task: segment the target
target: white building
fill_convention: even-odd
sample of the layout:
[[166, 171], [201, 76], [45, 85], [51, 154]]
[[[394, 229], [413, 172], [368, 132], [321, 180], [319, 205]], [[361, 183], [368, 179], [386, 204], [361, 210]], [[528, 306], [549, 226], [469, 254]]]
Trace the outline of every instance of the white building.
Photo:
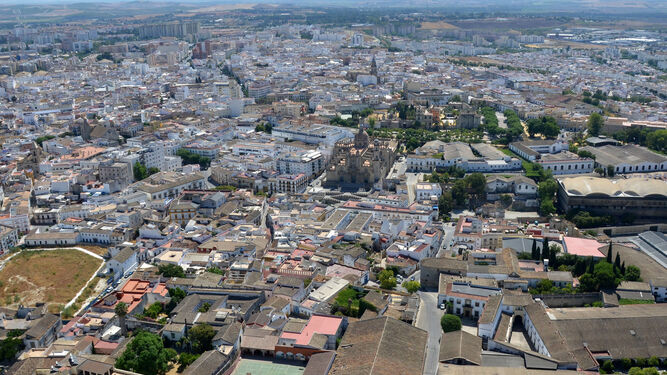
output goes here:
[[274, 193], [274, 192], [285, 193], [303, 193], [307, 186], [308, 182], [308, 178], [305, 174], [301, 173], [302, 174], [286, 174], [273, 177], [268, 180], [268, 184], [269, 192]]
[[280, 174], [304, 174], [309, 178], [318, 174], [324, 169], [324, 159], [322, 155], [319, 151], [314, 150], [310, 151], [286, 153], [282, 153], [277, 157], [276, 168]]
[[563, 151], [556, 154], [549, 154], [541, 155], [540, 159], [535, 161], [546, 170], [550, 170], [553, 175], [570, 174], [580, 174], [593, 172], [594, 168], [594, 160], [586, 157], [581, 157], [569, 151]]
[[442, 190], [440, 184], [436, 183], [417, 183], [415, 189], [415, 197], [417, 201], [432, 200], [437, 200], [442, 194]]
[[0, 225], [0, 254], [5, 252], [16, 246], [18, 242], [18, 231], [14, 228], [2, 225]]
[[309, 298], [315, 301], [319, 302], [323, 302], [328, 300], [337, 294], [349, 285], [349, 281], [338, 277], [333, 277], [321, 286], [309, 294]]
[[309, 125], [305, 126], [298, 124], [280, 124], [272, 128], [272, 136], [286, 140], [290, 140], [299, 141], [310, 144], [324, 144], [332, 146], [338, 141], [345, 138], [354, 138], [354, 133], [349, 129], [327, 125]]
[[482, 314], [484, 308], [490, 296], [500, 295], [503, 291], [496, 286], [493, 280], [487, 279], [469, 280], [462, 277], [460, 280], [441, 274], [438, 295], [438, 305], [448, 302], [451, 304], [451, 313], [469, 318], [478, 319]]

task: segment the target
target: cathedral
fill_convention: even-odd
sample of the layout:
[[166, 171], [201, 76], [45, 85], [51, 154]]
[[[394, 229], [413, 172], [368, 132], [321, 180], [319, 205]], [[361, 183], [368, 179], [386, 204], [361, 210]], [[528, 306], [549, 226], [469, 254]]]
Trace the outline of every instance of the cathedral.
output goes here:
[[356, 188], [370, 189], [377, 184], [381, 184], [394, 163], [398, 144], [397, 140], [375, 139], [371, 140], [365, 129], [360, 129], [353, 139], [349, 138], [340, 141], [335, 144], [331, 161], [327, 171], [325, 186], [331, 187]]

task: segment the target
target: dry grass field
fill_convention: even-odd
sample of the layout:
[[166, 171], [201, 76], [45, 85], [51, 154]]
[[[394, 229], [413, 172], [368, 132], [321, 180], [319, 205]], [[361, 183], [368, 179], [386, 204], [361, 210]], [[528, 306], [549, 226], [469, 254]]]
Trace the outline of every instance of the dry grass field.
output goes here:
[[70, 249], [49, 251], [24, 251], [11, 258], [0, 272], [0, 303], [4, 306], [16, 306], [20, 303], [26, 305], [31, 305], [37, 302], [45, 302], [50, 305], [63, 305], [69, 302], [87, 283], [102, 261], [79, 251]]
[[527, 44], [526, 47], [531, 48], [562, 48], [569, 47], [573, 49], [580, 49], [601, 50], [607, 47], [604, 45], [578, 42], [574, 41], [553, 39], [545, 39], [545, 42], [542, 44]]
[[108, 252], [108, 248], [106, 247], [99, 246], [95, 245], [79, 245], [79, 247], [90, 251], [100, 256], [104, 257]]
[[437, 22], [422, 22], [420, 28], [426, 30], [435, 30], [454, 29], [459, 28], [449, 23], [443, 21], [439, 21]]

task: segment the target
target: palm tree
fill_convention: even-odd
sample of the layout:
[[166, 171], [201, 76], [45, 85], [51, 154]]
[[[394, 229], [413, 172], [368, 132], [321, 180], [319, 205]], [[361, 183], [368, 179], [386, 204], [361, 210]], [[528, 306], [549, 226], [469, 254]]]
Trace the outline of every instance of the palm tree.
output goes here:
[[119, 318], [119, 321], [121, 329], [121, 333], [124, 337], [126, 334], [126, 325], [125, 318], [127, 314], [127, 310], [128, 306], [124, 302], [120, 302], [115, 306], [114, 310], [116, 314]]

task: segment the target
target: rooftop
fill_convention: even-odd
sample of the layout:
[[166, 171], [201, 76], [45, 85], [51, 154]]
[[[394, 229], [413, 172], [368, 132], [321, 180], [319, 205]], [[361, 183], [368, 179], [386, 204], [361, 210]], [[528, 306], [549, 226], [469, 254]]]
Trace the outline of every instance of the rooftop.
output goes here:
[[427, 332], [395, 319], [386, 317], [379, 317], [350, 323], [337, 351], [337, 356], [330, 372], [331, 375], [374, 375], [421, 374], [424, 369], [424, 362], [427, 338]]
[[591, 257], [602, 258], [605, 256], [598, 250], [603, 244], [595, 240], [582, 238], [572, 237], [563, 237], [563, 247], [566, 253], [584, 257]]
[[314, 334], [335, 335], [338, 331], [343, 321], [342, 317], [327, 316], [319, 315], [312, 315], [306, 325], [300, 332], [285, 332], [284, 330], [280, 337], [284, 339], [294, 339], [297, 345], [307, 345], [310, 343], [311, 339]]

